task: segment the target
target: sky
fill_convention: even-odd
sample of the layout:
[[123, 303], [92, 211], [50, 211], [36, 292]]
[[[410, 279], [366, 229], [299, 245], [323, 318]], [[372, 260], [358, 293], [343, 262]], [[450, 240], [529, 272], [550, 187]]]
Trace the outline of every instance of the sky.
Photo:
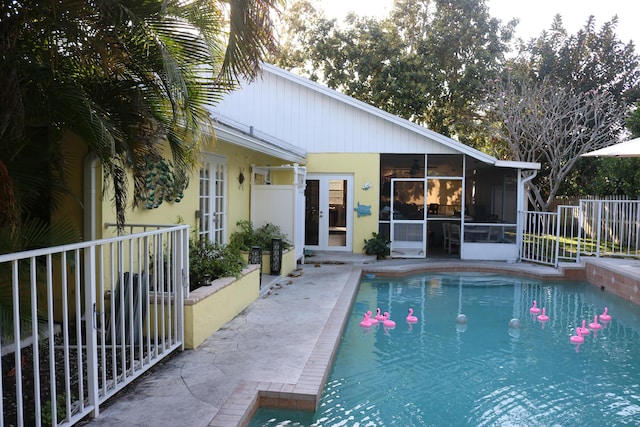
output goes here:
[[[516, 35], [526, 40], [532, 37], [536, 37], [544, 30], [549, 28], [556, 13], [562, 14], [563, 23], [569, 34], [575, 34], [586, 22], [590, 14], [595, 17], [596, 28], [600, 28], [603, 23], [609, 21], [614, 15], [618, 15], [617, 35], [625, 43], [633, 40], [636, 52], [640, 52], [640, 26], [638, 22], [640, 15], [640, 1], [636, 0], [539, 0], [535, 1], [525, 0], [486, 0], [490, 14], [506, 23], [513, 18], [517, 18], [521, 21], [516, 28]], [[386, 16], [390, 10], [393, 0], [318, 0], [324, 8], [326, 16], [341, 18], [349, 11], [353, 11], [360, 15], [366, 15], [378, 17]]]

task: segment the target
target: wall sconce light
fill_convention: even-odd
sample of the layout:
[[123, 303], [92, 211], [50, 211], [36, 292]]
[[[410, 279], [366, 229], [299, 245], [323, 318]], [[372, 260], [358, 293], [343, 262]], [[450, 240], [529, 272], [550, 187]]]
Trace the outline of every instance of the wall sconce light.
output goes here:
[[372, 186], [370, 182], [365, 183], [362, 187], [362, 190], [366, 191], [370, 189], [371, 187], [372, 189]]

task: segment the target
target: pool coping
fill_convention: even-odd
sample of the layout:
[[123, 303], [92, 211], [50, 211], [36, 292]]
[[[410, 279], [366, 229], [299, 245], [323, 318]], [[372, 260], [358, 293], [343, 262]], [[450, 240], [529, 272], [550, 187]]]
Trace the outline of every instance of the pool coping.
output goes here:
[[[426, 272], [463, 272], [508, 273], [545, 280], [585, 280], [596, 286], [587, 276], [590, 263], [561, 265], [557, 268], [522, 263], [474, 262], [462, 262], [458, 260], [437, 262], [425, 264], [372, 265], [355, 266], [350, 273], [331, 313], [327, 320], [296, 384], [272, 382], [241, 381], [207, 426], [212, 427], [246, 426], [260, 407], [265, 407], [311, 411], [316, 411], [349, 314], [356, 295], [361, 277], [365, 274], [376, 274], [386, 276], [401, 276]], [[606, 266], [598, 264], [599, 269], [607, 270]], [[612, 275], [616, 274], [615, 270], [609, 270]], [[640, 283], [636, 278], [635, 283]]]
[[289, 384], [274, 382], [241, 381], [208, 425], [210, 427], [221, 427], [246, 426], [260, 406], [265, 407], [311, 411], [316, 410], [341, 337], [346, 324], [346, 320], [352, 306], [362, 274], [362, 268], [354, 268], [351, 272], [335, 305], [323, 328], [319, 338], [296, 384]]

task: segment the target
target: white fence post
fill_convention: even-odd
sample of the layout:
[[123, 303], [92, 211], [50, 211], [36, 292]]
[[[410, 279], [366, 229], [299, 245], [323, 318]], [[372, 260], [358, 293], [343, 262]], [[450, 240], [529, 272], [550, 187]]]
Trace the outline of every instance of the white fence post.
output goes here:
[[84, 317], [87, 352], [87, 395], [88, 405], [93, 408], [91, 416], [96, 418], [99, 414], [99, 394], [98, 371], [98, 358], [97, 333], [96, 328], [97, 324], [96, 291], [96, 256], [95, 246], [90, 246], [84, 250], [85, 273], [83, 290], [85, 294]]

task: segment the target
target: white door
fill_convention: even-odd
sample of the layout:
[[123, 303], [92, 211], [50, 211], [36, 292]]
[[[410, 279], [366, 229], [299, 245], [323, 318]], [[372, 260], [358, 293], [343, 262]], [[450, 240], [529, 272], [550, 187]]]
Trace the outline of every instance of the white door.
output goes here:
[[227, 166], [226, 159], [222, 157], [209, 154], [204, 154], [202, 160], [199, 176], [199, 228], [198, 232], [199, 236], [204, 237], [214, 242], [222, 244], [225, 243], [226, 235], [226, 192]]
[[353, 176], [347, 175], [317, 175], [309, 174], [306, 179], [305, 202], [305, 248], [319, 250], [352, 251], [353, 211]]
[[425, 208], [426, 192], [425, 178], [417, 179], [392, 179], [391, 186], [391, 231], [390, 235], [391, 245], [391, 256], [405, 258], [424, 258], [426, 254], [426, 225]]

